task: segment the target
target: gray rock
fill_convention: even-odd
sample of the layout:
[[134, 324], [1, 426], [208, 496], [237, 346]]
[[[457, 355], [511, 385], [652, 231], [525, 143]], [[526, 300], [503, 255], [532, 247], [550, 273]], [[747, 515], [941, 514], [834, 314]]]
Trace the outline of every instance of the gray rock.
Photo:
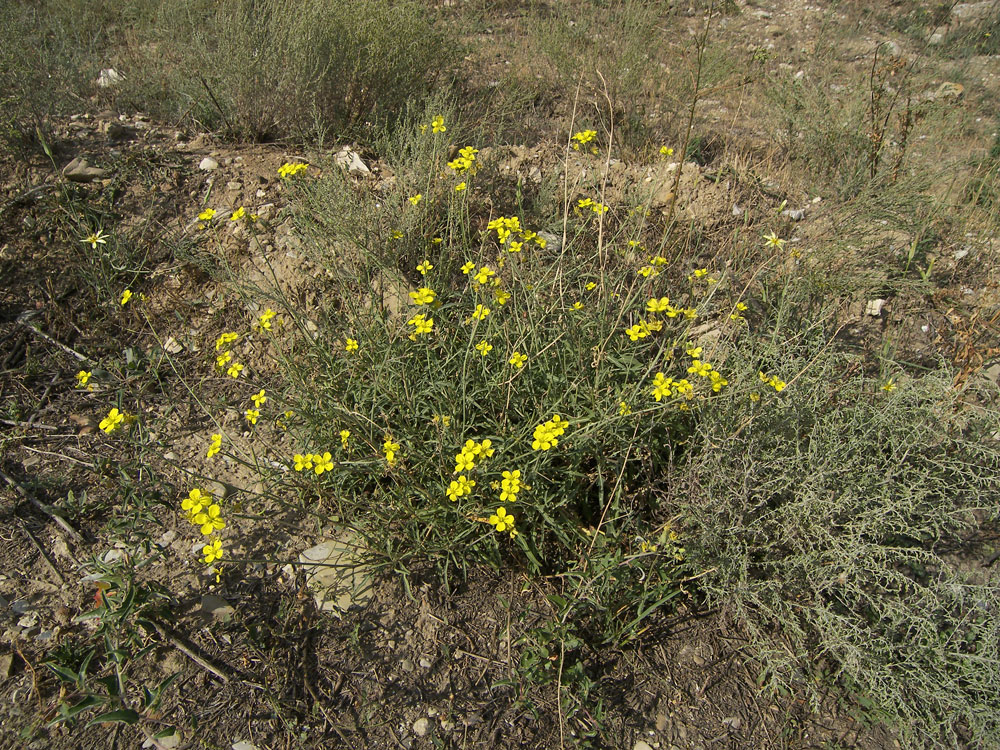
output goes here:
[[181, 740], [181, 735], [175, 730], [170, 734], [160, 737], [156, 739], [150, 738], [145, 741], [142, 746], [143, 749], [156, 748], [164, 748], [167, 750], [172, 750], [180, 746]]
[[633, 750], [653, 750], [653, 748], [646, 742], [642, 740], [638, 740], [633, 746]]
[[217, 161], [210, 157], [204, 157], [199, 164], [199, 169], [203, 171], [212, 171], [218, 168], [219, 165]]
[[338, 536], [304, 551], [299, 555], [300, 568], [305, 576], [307, 585], [313, 593], [318, 608], [323, 611], [341, 613], [355, 607], [363, 606], [370, 600], [374, 592], [370, 568], [361, 562], [363, 543], [359, 537], [348, 529]]
[[937, 46], [943, 43], [945, 37], [943, 33], [939, 32], [935, 32], [929, 37], [928, 44], [932, 46]]
[[235, 742], [231, 746], [232, 750], [258, 750], [258, 748], [253, 744], [248, 741], [240, 740]]
[[427, 735], [430, 727], [430, 723], [428, 719], [423, 717], [418, 719], [413, 723], [412, 728], [415, 735], [419, 737], [423, 737]]
[[229, 620], [236, 611], [227, 601], [220, 597], [212, 594], [208, 594], [202, 597], [201, 606], [201, 613], [210, 617], [213, 619], [225, 622]]
[[951, 9], [951, 13], [954, 18], [961, 20], [968, 20], [985, 18], [996, 9], [997, 5], [995, 0], [983, 0], [979, 2], [958, 3]]
[[62, 173], [65, 178], [71, 181], [85, 183], [102, 178], [107, 174], [106, 170], [99, 168], [90, 166], [86, 160], [80, 157], [77, 157], [64, 167]]
[[797, 222], [803, 220], [805, 216], [804, 210], [800, 209], [786, 209], [781, 212], [781, 216], [785, 217]]

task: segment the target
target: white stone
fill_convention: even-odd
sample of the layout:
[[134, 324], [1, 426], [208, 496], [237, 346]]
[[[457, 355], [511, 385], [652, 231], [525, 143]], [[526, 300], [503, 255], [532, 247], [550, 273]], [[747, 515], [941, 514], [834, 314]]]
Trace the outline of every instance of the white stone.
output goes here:
[[419, 737], [426, 736], [429, 730], [429, 720], [426, 718], [420, 718], [415, 721], [412, 726], [413, 732]]
[[218, 168], [219, 165], [217, 161], [210, 157], [204, 157], [199, 164], [199, 169], [203, 171], [212, 171]]
[[865, 314], [874, 317], [879, 317], [881, 314], [882, 308], [885, 302], [884, 299], [879, 298], [877, 299], [869, 300], [866, 305]]
[[107, 68], [101, 70], [97, 79], [97, 85], [101, 88], [110, 88], [118, 85], [124, 80], [124, 76], [123, 76], [113, 68]]

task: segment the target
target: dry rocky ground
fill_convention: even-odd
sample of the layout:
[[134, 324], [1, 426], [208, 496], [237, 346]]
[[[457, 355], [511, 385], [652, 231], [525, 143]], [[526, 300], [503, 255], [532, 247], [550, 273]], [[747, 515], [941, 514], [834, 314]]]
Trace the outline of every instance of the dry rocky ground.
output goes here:
[[[53, 122], [55, 170], [44, 155], [5, 165], [0, 207], [0, 396], [3, 400], [0, 580], [1, 746], [42, 748], [145, 747], [277, 748], [294, 747], [622, 747], [626, 748], [893, 747], [899, 743], [858, 705], [846, 705], [832, 693], [816, 707], [796, 696], [765, 693], [738, 629], [718, 613], [701, 609], [696, 592], [630, 647], [597, 651], [581, 645], [563, 658], [580, 669], [576, 689], [586, 698], [563, 724], [551, 672], [561, 653], [539, 639], [559, 583], [473, 570], [465, 581], [414, 575], [405, 580], [391, 572], [309, 567], [311, 561], [351, 562], [353, 540], [290, 515], [256, 523], [238, 554], [304, 565], [249, 562], [242, 576], [215, 587], [194, 562], [194, 542], [166, 498], [156, 496], [145, 512], [162, 526], [142, 578], [167, 586], [180, 603], [173, 631], [148, 637], [151, 652], [131, 678], [146, 685], [179, 674], [166, 692], [156, 721], [179, 732], [154, 740], [157, 725], [73, 727], [21, 734], [35, 722], [50, 720], [66, 691], [40, 663], [95, 626], [73, 620], [93, 605], [95, 588], [88, 576], [123, 558], [113, 521], [131, 502], [120, 490], [115, 444], [95, 428], [104, 411], [101, 385], [92, 393], [73, 388], [79, 353], [94, 362], [132, 347], [164, 388], [148, 396], [144, 418], [161, 425], [162, 465], [142, 467], [131, 478], [133, 493], [156, 493], [154, 476], [177, 482], [177, 468], [209, 475], [202, 446], [208, 425], [171, 372], [165, 356], [213, 392], [207, 353], [240, 302], [226, 276], [206, 272], [211, 266], [264, 289], [274, 283], [308, 315], [321, 304], [327, 272], [303, 258], [277, 170], [286, 161], [322, 162], [322, 155], [274, 144], [236, 145], [135, 114], [96, 110]], [[727, 138], [714, 158], [682, 165], [670, 160], [612, 158], [605, 165], [566, 154], [552, 112], [536, 112], [538, 141], [484, 146], [481, 159], [530, 186], [564, 174], [574, 185], [602, 187], [609, 203], [645, 189], [653, 211], [667, 206], [679, 168], [678, 213], [701, 233], [724, 235], [735, 223], [780, 210], [798, 245], [808, 247], [837, 231], [852, 201], [813, 193], [780, 158], [781, 147], [754, 119], [755, 102], [724, 92], [703, 101], [700, 118]], [[914, 363], [946, 357], [968, 377], [1000, 377], [996, 256], [999, 246], [994, 226], [970, 226], [967, 236], [937, 250], [933, 291], [864, 295], [843, 310], [842, 334], [862, 351], [889, 335]], [[146, 253], [145, 319], [127, 309], [113, 319], [92, 320], [82, 301], [79, 248], [52, 230], [59, 194], [106, 202]], [[830, 23], [847, 24], [857, 9], [790, 2], [744, 6], [722, 20], [717, 33], [738, 47], [770, 49], [778, 74], [821, 76], [811, 66]], [[980, 150], [997, 124], [989, 103], [1000, 100], [1000, 57], [986, 55], [953, 64], [963, 92], [929, 79], [919, 93], [933, 107], [960, 113], [964, 138], [945, 145], [922, 140], [912, 147], [930, 160], [943, 148]], [[212, 250], [199, 243], [197, 213], [207, 204], [247, 208], [261, 219], [253, 237], [235, 225]], [[872, 21], [835, 47], [844, 72], [871, 66], [871, 49], [887, 37]], [[393, 179], [376, 154], [340, 144], [333, 148], [361, 184]], [[229, 462], [220, 494], [263, 495], [268, 489], [248, 467]], [[895, 259], [913, 236], [872, 226], [857, 240]], [[518, 10], [500, 12], [483, 39], [483, 50], [500, 36], [525, 33]], [[964, 3], [952, 9], [953, 25], [992, 9], [993, 3]], [[70, 180], [61, 170], [77, 156], [102, 171]], [[922, 53], [916, 41], [900, 33], [890, 40], [902, 55]], [[269, 436], [276, 451], [290, 453], [295, 447], [277, 429]], [[520, 667], [531, 652], [540, 654], [535, 682]], [[242, 414], [230, 410], [222, 426], [239, 435]], [[263, 363], [267, 352], [250, 348], [247, 361]], [[68, 523], [57, 524], [50, 506], [63, 507]], [[691, 31], [701, 28], [701, 15], [690, 12]]]

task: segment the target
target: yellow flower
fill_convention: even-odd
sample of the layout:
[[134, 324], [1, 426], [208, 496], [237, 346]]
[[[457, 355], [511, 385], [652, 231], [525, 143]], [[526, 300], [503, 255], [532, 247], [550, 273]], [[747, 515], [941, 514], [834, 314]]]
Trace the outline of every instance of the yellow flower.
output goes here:
[[496, 288], [495, 293], [495, 298], [498, 305], [504, 305], [510, 299], [511, 295], [510, 293]]
[[520, 470], [504, 471], [502, 473], [501, 489], [502, 491], [500, 498], [501, 502], [513, 502], [517, 500], [517, 495], [521, 489]]
[[586, 291], [591, 291], [595, 289], [597, 285], [596, 282], [591, 281], [587, 283], [585, 287]]
[[472, 318], [478, 320], [482, 320], [491, 313], [491, 309], [481, 304], [477, 304], [475, 310], [472, 314]]
[[476, 350], [480, 352], [481, 356], [486, 357], [493, 348], [493, 346], [487, 341], [483, 339], [475, 346]]
[[80, 388], [86, 387], [89, 381], [92, 376], [92, 372], [83, 370], [80, 370], [75, 376], [77, 383], [77, 387]]
[[490, 277], [494, 276], [496, 273], [487, 266], [482, 266], [473, 278], [481, 285], [486, 285], [489, 281]]
[[118, 408], [112, 408], [104, 419], [100, 422], [99, 427], [100, 429], [109, 434], [119, 427], [125, 420], [127, 415], [119, 410]]
[[494, 515], [490, 516], [489, 523], [493, 525], [498, 533], [509, 529], [513, 530], [514, 520], [514, 516], [507, 513], [505, 507], [499, 507]]
[[460, 270], [461, 270], [463, 274], [468, 275], [475, 270], [475, 264], [471, 261], [466, 263], [462, 266]]
[[314, 457], [314, 470], [317, 475], [321, 475], [325, 471], [332, 471], [333, 467], [332, 456], [330, 452], [324, 452], [321, 457], [318, 453]]
[[121, 296], [120, 303], [121, 307], [125, 305], [129, 302], [133, 295], [132, 291], [129, 289], [125, 289]]
[[206, 222], [210, 221], [216, 216], [216, 211], [211, 208], [207, 208], [198, 214], [197, 218], [201, 221]]
[[434, 302], [436, 295], [434, 291], [426, 287], [422, 287], [415, 291], [409, 293], [410, 298], [412, 299], [413, 303], [419, 306], [421, 305], [430, 304]]
[[216, 363], [217, 367], [222, 368], [226, 366], [232, 359], [232, 355], [230, 351], [225, 351], [217, 357]]
[[656, 269], [651, 266], [646, 265], [639, 269], [639, 274], [647, 278], [654, 277], [660, 273]]
[[186, 511], [190, 519], [193, 521], [194, 516], [200, 513], [205, 503], [211, 504], [212, 496], [203, 494], [199, 488], [194, 488], [189, 492], [189, 496], [182, 501], [181, 506], [182, 510]]
[[892, 392], [897, 389], [897, 385], [895, 383], [893, 378], [889, 378], [882, 387], [881, 389], [886, 392]]
[[622, 400], [619, 404], [619, 414], [623, 416], [627, 415], [632, 413], [632, 409], [628, 403]]
[[212, 435], [210, 445], [207, 452], [207, 458], [211, 458], [221, 451], [222, 434], [217, 433]]
[[773, 231], [768, 234], [764, 235], [763, 238], [768, 246], [772, 247], [780, 251], [786, 243], [786, 240], [780, 239]]
[[354, 352], [358, 351], [359, 347], [357, 340], [351, 338], [347, 338], [345, 344], [345, 350], [348, 352]]
[[455, 191], [457, 192], [461, 192], [467, 189], [467, 185], [465, 181], [461, 182], [455, 186]]
[[392, 441], [391, 437], [387, 436], [384, 442], [383, 447], [387, 463], [391, 466], [395, 464], [395, 453], [400, 449], [400, 445]]
[[431, 124], [433, 133], [444, 133], [447, 129], [444, 123], [443, 116], [439, 115], [434, 117]]
[[313, 468], [313, 460], [314, 456], [311, 452], [306, 454], [297, 454], [293, 455], [294, 467], [296, 471], [308, 470]]
[[348, 447], [351, 434], [350, 430], [345, 429], [340, 431], [339, 435], [341, 440], [342, 448], [346, 450]]
[[652, 298], [647, 302], [646, 309], [649, 312], [654, 313], [667, 311], [670, 307], [670, 302], [668, 297], [664, 296], [659, 298]]
[[96, 232], [88, 235], [80, 241], [87, 244], [91, 244], [92, 249], [96, 249], [98, 244], [106, 244], [106, 236], [101, 229]]
[[577, 301], [573, 303], [572, 308], [575, 310], [582, 310], [584, 306], [584, 305], [581, 301]]
[[234, 342], [238, 339], [238, 334], [234, 332], [227, 332], [229, 333], [224, 333], [217, 339], [214, 350], [219, 351], [222, 347]]
[[417, 265], [417, 269], [422, 275], [426, 275], [428, 271], [432, 270], [434, 266], [430, 262], [429, 260], [425, 259], [423, 262]]
[[433, 328], [434, 324], [433, 318], [427, 320], [424, 315], [420, 314], [415, 316], [408, 321], [408, 325], [414, 325], [415, 327], [414, 333], [410, 335], [410, 340], [416, 340], [416, 336], [418, 335], [430, 333]]
[[409, 202], [414, 206], [418, 205], [422, 198], [422, 194], [419, 193], [415, 195], [408, 198]]
[[221, 510], [220, 506], [216, 504], [212, 504], [206, 509], [194, 516], [193, 520], [194, 524], [200, 526], [200, 530], [203, 536], [210, 536], [216, 531], [223, 529], [226, 525], [225, 521], [221, 518]]
[[262, 313], [258, 319], [256, 326], [257, 330], [271, 330], [272, 325], [271, 321], [277, 315], [274, 311], [268, 308]]
[[251, 396], [251, 399], [257, 408], [267, 401], [266, 392], [263, 388], [258, 393]]
[[460, 497], [471, 494], [472, 488], [476, 485], [475, 481], [470, 480], [463, 474], [456, 479], [451, 481], [446, 491], [448, 498], [454, 502]]
[[652, 394], [656, 401], [659, 403], [664, 396], [668, 397], [672, 396], [672, 392], [671, 388], [674, 384], [673, 378], [667, 378], [661, 371], [654, 376]]
[[245, 412], [245, 417], [248, 423], [255, 426], [260, 416], [260, 411], [256, 409], [247, 409]]
[[706, 362], [703, 362], [698, 359], [693, 359], [691, 365], [687, 370], [688, 373], [697, 375], [703, 377], [708, 377], [712, 371], [712, 365]]
[[515, 350], [508, 361], [508, 362], [516, 368], [521, 369], [524, 365], [527, 359], [526, 355]]
[[241, 206], [231, 214], [230, 221], [233, 222], [238, 221], [246, 216], [246, 212], [245, 207]]
[[307, 169], [308, 164], [302, 163], [290, 163], [286, 162], [278, 169], [278, 174], [281, 179], [287, 179], [294, 176]]
[[215, 539], [208, 544], [203, 546], [202, 551], [203, 555], [201, 562], [208, 564], [210, 564], [223, 558], [223, 552], [221, 540]]
[[580, 131], [574, 134], [571, 139], [573, 141], [572, 146], [574, 150], [579, 150], [581, 146], [590, 143], [595, 137], [597, 133], [593, 130], [583, 130], [585, 131]]
[[672, 156], [675, 150], [664, 145], [660, 147], [659, 152], [662, 155], [666, 157]]
[[239, 377], [244, 368], [242, 364], [238, 363], [234, 363], [228, 368], [227, 372], [231, 377], [235, 379]]

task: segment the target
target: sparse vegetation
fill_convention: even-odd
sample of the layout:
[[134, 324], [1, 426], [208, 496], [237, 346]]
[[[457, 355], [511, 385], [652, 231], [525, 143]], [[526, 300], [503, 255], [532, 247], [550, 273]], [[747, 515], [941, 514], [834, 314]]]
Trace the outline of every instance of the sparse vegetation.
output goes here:
[[[124, 18], [72, 0], [0, 8], [2, 134], [13, 179], [0, 203], [5, 294], [0, 475], [13, 531], [0, 590], [8, 607], [3, 741], [37, 747], [190, 740], [225, 748], [250, 732], [260, 746], [358, 746], [439, 745], [630, 747], [650, 732], [666, 745], [723, 738], [752, 747], [851, 742], [858, 746], [994, 747], [1000, 740], [1000, 623], [994, 566], [1000, 491], [996, 282], [997, 134], [970, 58], [991, 55], [996, 15], [932, 4], [877, 12], [840, 4], [823, 16], [822, 36], [739, 3], [703, 3], [690, 15], [657, 3], [453, 6], [418, 3], [163, 0], [135, 4]], [[84, 153], [106, 169], [95, 178], [61, 176], [68, 159]], [[854, 43], [862, 21], [897, 37]], [[508, 143], [509, 134], [536, 133], [539, 143]], [[695, 618], [716, 628], [699, 641]]]

